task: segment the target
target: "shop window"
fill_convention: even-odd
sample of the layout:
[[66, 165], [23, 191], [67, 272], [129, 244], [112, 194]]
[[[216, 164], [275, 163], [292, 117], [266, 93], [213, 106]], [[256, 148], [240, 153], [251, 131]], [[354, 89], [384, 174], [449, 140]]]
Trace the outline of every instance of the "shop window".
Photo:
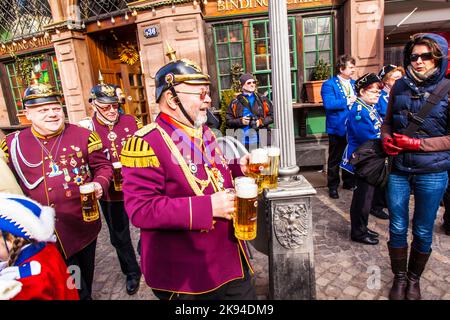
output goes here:
[[310, 81], [316, 63], [319, 59], [323, 59], [323, 61], [330, 64], [330, 69], [333, 64], [332, 57], [333, 57], [332, 44], [332, 31], [331, 16], [321, 16], [317, 17], [311, 17], [303, 18], [303, 37], [304, 59], [304, 77], [305, 81]]
[[[62, 92], [62, 88], [57, 61], [55, 54], [39, 54], [39, 55], [19, 57], [13, 62], [5, 64], [15, 109], [16, 112], [20, 112], [23, 110], [22, 99], [23, 92], [31, 82], [31, 73], [34, 72], [37, 78], [39, 83], [50, 83], [57, 91]], [[64, 111], [66, 114], [65, 106], [64, 106]]]
[[[271, 60], [270, 45], [269, 22], [268, 20], [250, 21], [251, 34], [252, 71], [257, 79], [258, 91], [262, 94], [268, 95], [271, 100]], [[295, 29], [295, 17], [289, 17], [288, 20], [289, 48], [291, 73], [292, 91], [292, 97], [293, 101], [297, 101], [297, 87], [296, 83], [297, 79], [297, 59]]]
[[237, 24], [218, 25], [214, 26], [214, 38], [216, 54], [216, 61], [219, 91], [221, 91], [232, 88], [232, 80], [231, 69], [233, 65], [238, 65], [244, 69], [245, 69], [243, 31], [242, 24], [236, 23]]

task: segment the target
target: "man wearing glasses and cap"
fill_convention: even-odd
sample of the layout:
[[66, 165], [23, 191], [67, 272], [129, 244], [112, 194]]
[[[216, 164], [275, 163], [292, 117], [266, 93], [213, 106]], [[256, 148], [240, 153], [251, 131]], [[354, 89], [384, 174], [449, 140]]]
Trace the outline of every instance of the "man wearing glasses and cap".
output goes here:
[[253, 271], [248, 258], [245, 242], [235, 239], [232, 218], [235, 196], [225, 190], [233, 187], [233, 176], [241, 175], [247, 170], [248, 156], [241, 159], [242, 165], [237, 163], [227, 164], [212, 132], [205, 124], [207, 120], [207, 110], [210, 106], [209, 79], [194, 62], [184, 59], [178, 60], [170, 47], [168, 54], [171, 61], [160, 69], [155, 75], [156, 99], [161, 110], [155, 122], [144, 127], [128, 140], [122, 151], [121, 157], [124, 181], [123, 186], [126, 210], [133, 225], [141, 229], [141, 267], [146, 281], [158, 298], [182, 300], [213, 299], [256, 299], [255, 290], [251, 280]]
[[32, 84], [24, 92], [23, 101], [26, 117], [32, 122], [31, 127], [8, 135], [1, 143], [1, 147], [8, 159], [8, 163], [18, 180], [25, 195], [47, 206], [54, 207], [56, 212], [55, 231], [58, 246], [68, 266], [77, 265], [81, 273], [81, 281], [79, 291], [80, 299], [91, 299], [91, 291], [93, 279], [95, 262], [95, 252], [97, 237], [101, 227], [101, 221], [98, 215], [87, 219], [82, 215], [79, 186], [89, 182], [94, 182], [95, 195], [98, 200], [107, 190], [113, 174], [112, 166], [102, 151], [102, 142], [96, 132], [70, 124], [64, 123], [64, 114], [61, 100], [62, 96], [49, 85], [40, 83], [35, 78]]
[[[104, 147], [103, 151], [108, 159], [116, 168], [115, 170], [120, 170], [120, 153], [127, 139], [131, 137], [136, 131], [142, 127], [141, 121], [137, 118], [130, 115], [120, 114], [119, 112], [121, 93], [118, 88], [114, 85], [104, 83], [101, 73], [99, 71], [99, 84], [92, 88], [89, 102], [95, 111], [94, 116], [83, 120], [78, 124], [98, 133]], [[131, 240], [128, 217], [125, 211], [122, 191], [119, 184], [111, 183], [109, 188], [100, 201], [100, 203], [109, 231], [111, 243], [114, 247], [118, 256], [121, 269], [126, 276], [126, 291], [130, 296], [138, 291], [141, 273], [134, 249]]]
[[[243, 143], [248, 150], [261, 146], [270, 145], [271, 139], [270, 134], [270, 129], [269, 125], [273, 123], [273, 108], [269, 99], [262, 95], [258, 94], [256, 87], [256, 81], [252, 74], [246, 73], [240, 76], [240, 81], [242, 88], [242, 92], [231, 102], [226, 114], [226, 120], [227, 128], [240, 129], [236, 131], [237, 138]], [[265, 128], [267, 135], [261, 134]]]

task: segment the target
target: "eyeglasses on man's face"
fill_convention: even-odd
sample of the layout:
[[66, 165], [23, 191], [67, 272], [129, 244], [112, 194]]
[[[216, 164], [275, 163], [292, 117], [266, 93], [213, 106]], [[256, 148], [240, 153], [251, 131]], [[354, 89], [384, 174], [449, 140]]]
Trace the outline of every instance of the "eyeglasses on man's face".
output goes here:
[[418, 60], [420, 57], [422, 61], [428, 61], [433, 59], [433, 55], [432, 52], [424, 52], [426, 53], [418, 54], [411, 54], [410, 59], [413, 62], [419, 61]]
[[199, 95], [200, 100], [202, 100], [202, 101], [206, 99], [206, 96], [210, 96], [210, 91], [208, 90], [203, 90], [199, 92], [195, 92], [179, 91], [174, 91], [177, 93], [188, 94]]
[[245, 83], [247, 85], [256, 84], [256, 81], [254, 80], [250, 80]]
[[110, 104], [103, 104], [101, 105], [97, 103], [94, 104], [103, 111], [107, 111], [111, 109], [112, 108], [113, 110], [117, 110], [119, 108], [119, 104], [118, 103]]

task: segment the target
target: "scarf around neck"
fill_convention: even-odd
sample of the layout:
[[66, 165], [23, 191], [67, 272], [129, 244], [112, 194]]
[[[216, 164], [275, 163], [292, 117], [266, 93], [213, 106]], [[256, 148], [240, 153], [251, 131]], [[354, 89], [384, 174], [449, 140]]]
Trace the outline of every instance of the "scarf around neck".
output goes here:
[[432, 69], [431, 69], [424, 73], [420, 73], [415, 70], [412, 66], [413, 65], [409, 65], [407, 68], [411, 76], [416, 83], [417, 84], [421, 84], [424, 82], [438, 71], [439, 69], [436, 67]]

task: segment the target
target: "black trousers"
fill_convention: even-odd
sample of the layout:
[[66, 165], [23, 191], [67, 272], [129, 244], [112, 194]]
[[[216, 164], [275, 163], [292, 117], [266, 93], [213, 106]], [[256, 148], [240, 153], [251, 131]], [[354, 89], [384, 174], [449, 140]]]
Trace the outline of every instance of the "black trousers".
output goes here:
[[141, 275], [140, 269], [132, 243], [130, 233], [129, 224], [129, 220], [125, 210], [123, 201], [108, 202], [106, 201], [100, 201], [104, 217], [107, 224], [110, 236], [110, 242], [114, 247], [118, 256], [121, 269], [125, 275], [132, 275], [137, 277]]
[[[347, 144], [347, 141], [345, 136], [342, 137], [340, 136], [329, 134], [329, 145], [328, 166], [327, 170], [328, 186], [329, 189], [338, 189], [340, 182], [340, 178], [339, 173], [340, 169], [339, 165], [342, 160], [342, 157]], [[351, 187], [355, 185], [354, 175], [350, 173], [345, 170], [341, 170], [343, 183], [347, 187]]]
[[375, 186], [372, 204], [372, 208], [370, 208], [374, 211], [380, 211], [387, 207], [386, 196], [385, 192], [385, 188], [379, 187], [380, 186], [376, 187]]
[[180, 294], [168, 291], [164, 291], [152, 289], [153, 293], [161, 300], [256, 300], [256, 293], [254, 284], [247, 265], [245, 261], [243, 261], [244, 269], [244, 278], [231, 281], [223, 285], [216, 290], [202, 294]]
[[97, 238], [95, 240], [83, 249], [72, 256], [66, 260], [66, 265], [69, 266], [75, 265], [79, 267], [81, 272], [80, 276], [80, 283], [81, 287], [77, 289], [81, 300], [91, 300], [93, 277], [94, 277], [95, 261], [95, 254]]
[[375, 189], [375, 187], [356, 177], [356, 188], [353, 192], [352, 201], [350, 210], [351, 228], [351, 237], [360, 238], [366, 235], [367, 231], [368, 219], [373, 200]]

